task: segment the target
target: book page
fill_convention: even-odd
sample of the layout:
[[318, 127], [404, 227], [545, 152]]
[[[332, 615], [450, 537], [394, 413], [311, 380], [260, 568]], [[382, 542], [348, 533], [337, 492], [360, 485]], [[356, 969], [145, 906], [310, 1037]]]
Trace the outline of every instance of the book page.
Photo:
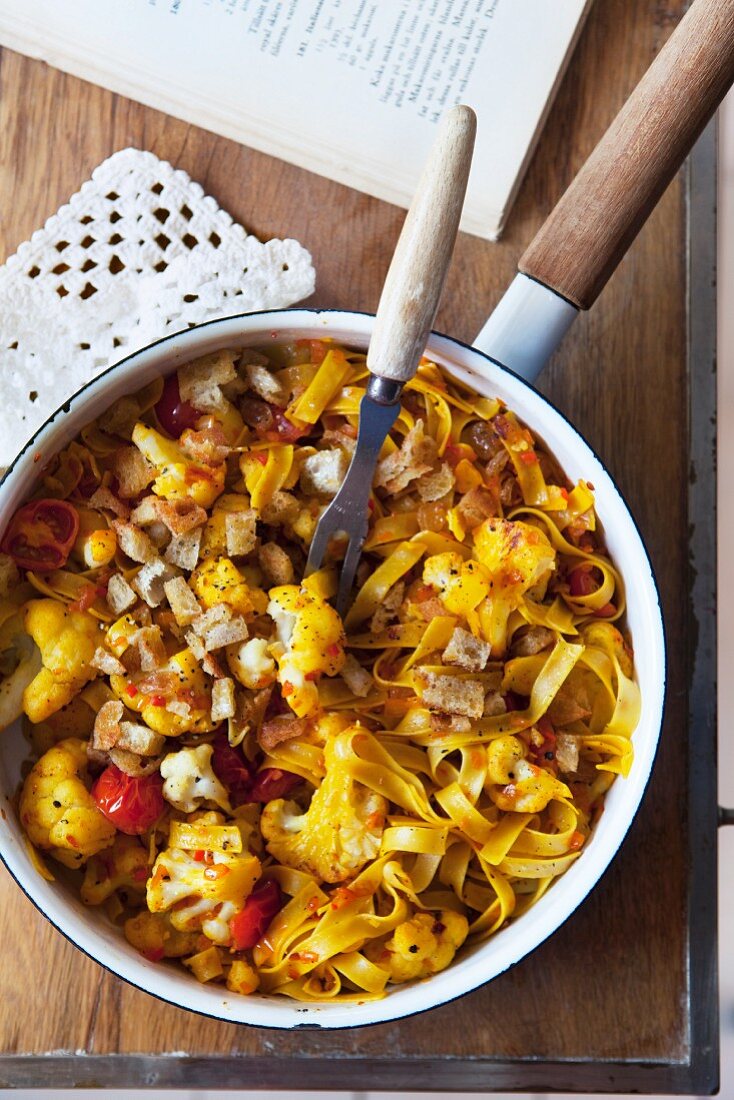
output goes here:
[[0, 0], [0, 41], [160, 109], [393, 202], [407, 206], [442, 111], [461, 101], [474, 107], [478, 115], [477, 145], [462, 227], [488, 237], [496, 236], [583, 14], [587, 0], [325, 0], [78, 0], [66, 5], [54, 0]]

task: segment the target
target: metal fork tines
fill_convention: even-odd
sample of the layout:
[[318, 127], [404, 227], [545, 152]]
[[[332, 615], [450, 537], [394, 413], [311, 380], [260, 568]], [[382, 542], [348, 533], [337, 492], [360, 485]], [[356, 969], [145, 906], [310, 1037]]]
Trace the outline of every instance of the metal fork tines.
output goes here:
[[358, 438], [354, 454], [343, 483], [333, 500], [321, 516], [311, 544], [306, 569], [306, 576], [323, 565], [330, 541], [341, 534], [347, 535], [348, 543], [341, 567], [336, 609], [342, 617], [346, 610], [369, 524], [368, 504], [376, 460], [386, 436], [395, 421], [400, 407], [399, 402], [381, 405], [366, 393], [360, 404]]

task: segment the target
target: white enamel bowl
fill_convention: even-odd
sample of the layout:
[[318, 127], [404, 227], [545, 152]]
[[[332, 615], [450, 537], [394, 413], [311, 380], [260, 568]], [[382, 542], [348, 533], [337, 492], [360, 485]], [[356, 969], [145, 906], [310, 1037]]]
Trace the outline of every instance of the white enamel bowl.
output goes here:
[[[621, 844], [644, 793], [655, 754], [663, 712], [665, 668], [663, 627], [655, 583], [643, 543], [628, 509], [602, 464], [571, 424], [530, 386], [477, 351], [447, 337], [434, 335], [429, 344], [430, 353], [451, 374], [483, 395], [500, 397], [550, 448], [571, 480], [586, 479], [595, 485], [598, 512], [612, 558], [626, 581], [627, 620], [635, 648], [636, 671], [642, 694], [642, 717], [634, 737], [635, 761], [628, 779], [616, 781], [606, 798], [605, 811], [579, 860], [551, 888], [538, 905], [487, 942], [463, 952], [451, 967], [428, 980], [392, 990], [383, 1000], [361, 1004], [303, 1004], [278, 996], [239, 997], [219, 987], [199, 984], [179, 966], [149, 963], [128, 945], [120, 931], [108, 925], [100, 912], [87, 908], [58, 882], [48, 883], [34, 869], [11, 802], [28, 747], [18, 728], [4, 732], [0, 760], [0, 793], [7, 811], [0, 816], [0, 855], [18, 884], [52, 924], [88, 955], [135, 986], [176, 1005], [228, 1021], [278, 1028], [312, 1025], [333, 1029], [390, 1021], [445, 1003], [487, 982], [524, 957], [559, 927], [593, 888]], [[0, 486], [0, 532], [31, 489], [43, 464], [116, 399], [196, 357], [226, 347], [261, 345], [298, 338], [330, 337], [353, 347], [367, 348], [373, 316], [335, 311], [286, 310], [223, 319], [171, 336], [127, 358], [87, 385], [45, 424], [14, 462]]]

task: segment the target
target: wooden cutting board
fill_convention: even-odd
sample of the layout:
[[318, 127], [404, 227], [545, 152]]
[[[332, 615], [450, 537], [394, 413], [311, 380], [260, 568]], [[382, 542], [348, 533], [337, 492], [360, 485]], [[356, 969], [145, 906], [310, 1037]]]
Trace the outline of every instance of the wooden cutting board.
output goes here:
[[[618, 857], [588, 901], [552, 938], [508, 974], [456, 1003], [410, 1020], [341, 1033], [278, 1032], [221, 1024], [163, 1004], [109, 974], [65, 941], [40, 915], [3, 870], [0, 874], [3, 932], [0, 945], [0, 1085], [54, 1085], [405, 1089], [562, 1089], [708, 1092], [716, 1082], [714, 669], [713, 546], [713, 345], [714, 149], [710, 132], [694, 158], [693, 174], [679, 174], [594, 310], [579, 321], [541, 382], [544, 390], [583, 432], [616, 477], [648, 544], [661, 588], [669, 643], [669, 697], [661, 747], [648, 794]], [[404, 214], [388, 205], [137, 105], [4, 50], [0, 55], [0, 261], [12, 253], [111, 152], [129, 145], [147, 148], [186, 171], [258, 237], [293, 236], [311, 250], [319, 278], [311, 304], [373, 311]], [[594, 6], [500, 244], [460, 238], [436, 327], [470, 342], [512, 276], [518, 256], [674, 26], [684, 1], [603, 0]]]

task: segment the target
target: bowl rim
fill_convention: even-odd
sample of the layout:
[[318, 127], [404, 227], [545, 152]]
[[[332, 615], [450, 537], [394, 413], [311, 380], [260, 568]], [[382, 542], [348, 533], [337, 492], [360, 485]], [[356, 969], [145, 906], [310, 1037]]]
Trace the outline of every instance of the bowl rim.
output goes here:
[[[633, 804], [616, 828], [616, 844], [599, 865], [588, 886], [569, 899], [564, 891], [563, 903], [555, 906], [561, 914], [526, 947], [486, 975], [465, 977], [457, 991], [446, 991], [446, 976], [454, 974], [459, 964], [453, 963], [447, 970], [402, 988], [403, 996], [392, 994], [380, 1000], [357, 1003], [339, 1002], [341, 1012], [333, 1002], [299, 1002], [278, 998], [281, 1010], [272, 1015], [267, 1009], [275, 997], [244, 998], [233, 994], [220, 1002], [220, 1012], [189, 1003], [174, 994], [173, 987], [192, 984], [194, 993], [199, 987], [191, 976], [178, 974], [170, 980], [158, 970], [151, 970], [152, 981], [143, 985], [119, 963], [115, 965], [80, 942], [73, 932], [74, 914], [69, 910], [68, 927], [49, 913], [16, 868], [11, 853], [6, 853], [0, 832], [0, 860], [25, 895], [57, 931], [97, 964], [134, 987], [164, 1002], [208, 1018], [260, 1028], [342, 1030], [377, 1025], [414, 1016], [462, 998], [530, 956], [566, 922], [603, 878], [634, 822], [647, 789], [659, 747], [667, 700], [667, 642], [660, 598], [654, 570], [636, 519], [615, 481], [594, 449], [565, 414], [530, 382], [471, 344], [434, 329], [429, 336], [428, 346], [445, 343], [448, 350], [456, 346], [510, 378], [552, 412], [572, 435], [574, 445], [586, 450], [603, 472], [613, 493], [631, 525], [641, 552], [640, 564], [645, 566], [645, 583], [649, 584], [652, 596], [653, 627], [657, 630], [660, 645], [658, 695], [651, 708], [655, 718], [646, 760], [645, 774], [637, 779], [638, 793]], [[271, 322], [283, 328], [317, 326], [319, 318], [342, 323], [348, 329], [356, 317], [367, 324], [361, 335], [367, 337], [375, 315], [368, 311], [295, 306], [290, 308], [249, 311], [213, 319], [183, 330], [170, 333], [128, 354], [87, 381], [46, 418], [11, 462], [0, 479], [0, 515], [4, 510], [4, 498], [8, 485], [23, 473], [26, 463], [35, 461], [31, 453], [39, 440], [56, 425], [57, 419], [71, 412], [85, 393], [103, 388], [125, 367], [155, 352], [164, 353], [178, 341], [201, 343], [210, 330], [227, 329], [239, 322], [260, 321], [266, 332]], [[452, 362], [447, 354], [448, 363], [438, 360], [465, 384], [474, 385], [482, 376], [464, 363]], [[224, 1013], [221, 1009], [232, 1001], [255, 1006], [255, 1015], [268, 1017], [258, 1020]], [[440, 985], [442, 994], [438, 998], [427, 995], [405, 998], [410, 991], [437, 990]], [[397, 1007], [405, 999], [423, 1001], [412, 1007]], [[543, 899], [547, 903], [538, 907], [544, 914], [549, 908], [548, 903], [555, 895], [555, 891]], [[148, 969], [154, 966], [140, 957], [139, 968]], [[221, 339], [235, 339], [236, 333], [224, 331]], [[173, 358], [168, 374], [179, 364]], [[44, 880], [38, 875], [39, 894]], [[159, 991], [162, 976], [166, 992]], [[523, 917], [538, 911], [533, 906]], [[187, 357], [197, 357], [195, 348]], [[290, 1014], [293, 1022], [283, 1022]], [[317, 1019], [323, 1011], [327, 1018]], [[284, 334], [271, 332], [283, 339]], [[494, 937], [485, 943], [496, 943]], [[396, 1007], [384, 1011], [392, 1003]]]

